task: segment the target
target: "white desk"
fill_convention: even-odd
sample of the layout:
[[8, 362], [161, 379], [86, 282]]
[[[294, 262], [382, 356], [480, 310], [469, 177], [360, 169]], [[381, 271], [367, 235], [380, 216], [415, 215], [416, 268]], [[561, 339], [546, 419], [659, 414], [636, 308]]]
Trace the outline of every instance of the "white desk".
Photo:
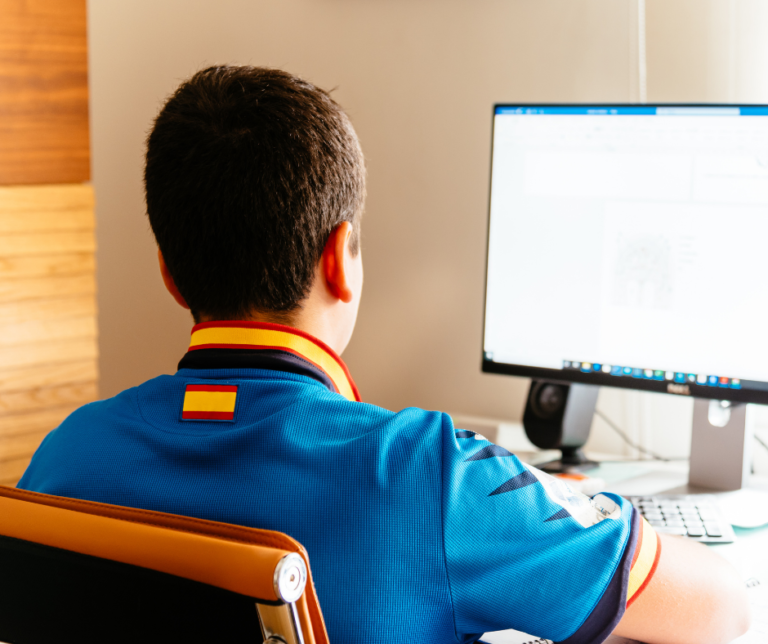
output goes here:
[[[622, 460], [603, 463], [597, 468], [588, 472], [590, 476], [605, 480], [605, 490], [626, 496], [651, 496], [657, 494], [684, 494], [700, 492], [722, 496], [709, 490], [691, 488], [687, 485], [688, 463], [683, 461], [675, 462], [641, 461]], [[746, 530], [735, 528], [737, 541], [732, 544], [721, 544], [709, 546], [733, 564], [744, 579], [758, 578], [764, 586], [768, 586], [768, 525], [761, 528]], [[506, 435], [498, 435], [499, 443], [517, 454], [521, 460], [534, 464], [554, 458], [551, 452], [536, 453], [520, 451], [520, 438], [514, 431]], [[529, 639], [514, 631], [487, 634], [482, 639], [493, 644], [518, 644]], [[750, 633], [737, 640], [732, 644], [768, 644], [768, 626], [754, 625]], [[760, 609], [753, 603], [753, 617], [768, 623], [768, 607], [761, 603]], [[768, 492], [768, 477], [752, 477], [751, 488]], [[607, 455], [588, 454], [592, 458], [599, 460], [607, 459]], [[622, 640], [612, 638], [607, 641], [617, 644]], [[763, 615], [754, 615], [757, 610], [762, 611]]]
[[[753, 610], [753, 627], [747, 635], [732, 644], [768, 644], [768, 606], [765, 599], [768, 588], [768, 526], [754, 529], [744, 529], [734, 528], [738, 540], [731, 544], [718, 544], [709, 546], [726, 559], [738, 570], [744, 580], [758, 579], [763, 586], [761, 590], [750, 590]], [[605, 479], [607, 490], [624, 495], [650, 495], [666, 493], [677, 494], [704, 492], [722, 499], [725, 493], [718, 493], [707, 490], [691, 488], [687, 485], [687, 462], [662, 463], [651, 461], [630, 462], [624, 463], [605, 463], [589, 474]], [[752, 476], [750, 488], [768, 492], [768, 478]]]
[[[626, 460], [625, 457], [590, 453], [589, 457], [598, 461], [605, 461], [597, 468], [588, 472], [591, 477], [604, 479], [606, 490], [625, 496], [646, 496], [665, 493], [672, 494], [703, 493], [714, 494], [709, 490], [690, 488], [687, 484], [688, 465], [686, 461], [663, 462], [647, 460], [641, 461]], [[710, 546], [727, 559], [744, 575], [760, 573], [765, 578], [764, 583], [768, 585], [768, 526], [751, 530], [735, 529], [738, 539], [735, 543]], [[489, 438], [517, 455], [523, 461], [535, 465], [558, 457], [558, 451], [530, 451], [535, 449], [526, 437], [521, 425], [517, 424], [501, 425], [497, 434]], [[768, 492], [768, 478], [752, 476], [750, 487]]]
[[[624, 496], [639, 495], [643, 496], [666, 493], [679, 494], [702, 492], [721, 498], [724, 494], [701, 489], [691, 488], [687, 485], [687, 462], [664, 463], [649, 461], [629, 461], [625, 463], [606, 463], [588, 474], [605, 479], [607, 490]], [[760, 528], [746, 530], [735, 528], [737, 541], [732, 544], [718, 544], [709, 546], [730, 561], [745, 578], [758, 575], [763, 577], [763, 583], [768, 584], [768, 525]], [[752, 477], [750, 488], [768, 491], [768, 480], [764, 477]]]

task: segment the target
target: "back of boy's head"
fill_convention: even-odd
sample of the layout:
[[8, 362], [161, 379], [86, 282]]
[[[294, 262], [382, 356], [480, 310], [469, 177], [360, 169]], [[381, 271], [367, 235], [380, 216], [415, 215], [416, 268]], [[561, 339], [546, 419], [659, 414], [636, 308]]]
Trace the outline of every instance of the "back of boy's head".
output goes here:
[[345, 113], [325, 92], [307, 82], [280, 70], [243, 66], [213, 66], [197, 73], [178, 88], [162, 109], [148, 138], [145, 171], [146, 205], [151, 226], [170, 273], [196, 319], [238, 319], [255, 312], [274, 314], [276, 319], [287, 321], [310, 290], [328, 236], [335, 227], [346, 221], [353, 224], [352, 253], [358, 253], [360, 221], [365, 194], [365, 167], [357, 137]]

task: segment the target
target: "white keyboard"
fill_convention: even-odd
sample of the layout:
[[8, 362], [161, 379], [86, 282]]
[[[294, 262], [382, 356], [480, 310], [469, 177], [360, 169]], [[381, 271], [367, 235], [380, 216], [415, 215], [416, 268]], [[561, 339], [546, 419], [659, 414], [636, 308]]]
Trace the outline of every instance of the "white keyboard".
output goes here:
[[638, 496], [629, 497], [630, 501], [658, 533], [682, 536], [704, 543], [732, 543], [736, 538], [730, 523], [724, 519], [712, 495], [670, 495]]

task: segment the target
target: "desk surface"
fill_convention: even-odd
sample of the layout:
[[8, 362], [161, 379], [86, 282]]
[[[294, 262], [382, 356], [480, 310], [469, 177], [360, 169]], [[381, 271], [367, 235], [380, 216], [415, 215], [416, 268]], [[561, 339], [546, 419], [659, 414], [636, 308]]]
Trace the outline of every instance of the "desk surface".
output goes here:
[[[687, 484], [688, 466], [686, 461], [671, 462], [618, 460], [604, 462], [597, 468], [589, 472], [590, 476], [603, 479], [607, 491], [627, 496], [664, 494], [682, 494], [704, 492], [718, 496], [723, 494], [705, 490], [690, 489]], [[733, 544], [708, 545], [735, 566], [745, 580], [757, 578], [764, 586], [768, 586], [768, 525], [761, 528], [747, 530], [735, 528], [737, 539]], [[731, 644], [765, 644], [768, 640], [768, 607], [765, 603], [766, 593], [764, 589], [758, 599], [759, 604], [753, 603], [753, 626], [749, 633]], [[536, 639], [516, 631], [505, 631], [486, 635], [483, 640], [492, 644], [520, 644]], [[523, 460], [533, 464], [548, 460], [549, 453], [523, 453], [518, 450], [518, 456]], [[751, 488], [768, 491], [768, 479], [764, 477], [753, 477]], [[625, 644], [627, 640], [611, 637], [606, 644]], [[591, 459], [607, 456], [590, 454]], [[515, 446], [512, 441], [508, 441], [509, 448]]]
[[[604, 489], [624, 496], [652, 496], [658, 494], [676, 494], [705, 493], [720, 497], [727, 493], [714, 493], [710, 490], [690, 488], [687, 483], [688, 473], [688, 461], [663, 462], [648, 460], [640, 461], [628, 460], [620, 456], [587, 453], [589, 457], [601, 463], [599, 467], [588, 472], [591, 477], [603, 479], [605, 483]], [[768, 526], [747, 530], [735, 528], [737, 540], [731, 544], [708, 545], [735, 567], [745, 580], [757, 578], [764, 587], [768, 587]], [[491, 440], [513, 452], [523, 461], [535, 465], [558, 457], [560, 452], [552, 451], [536, 452], [525, 436], [521, 426], [515, 425], [505, 425]], [[753, 604], [753, 627], [749, 633], [732, 644], [767, 644], [768, 638], [768, 607], [761, 604], [759, 608]], [[493, 644], [518, 644], [536, 639], [514, 631], [506, 631], [487, 635], [482, 639]], [[750, 488], [768, 492], [768, 477], [752, 477]], [[610, 638], [608, 644], [619, 644], [618, 638]], [[759, 597], [764, 598], [768, 590], [764, 590]]]
[[[701, 489], [691, 488], [687, 485], [688, 462], [676, 462], [666, 463], [650, 461], [629, 461], [621, 463], [615, 462], [601, 464], [599, 468], [590, 472], [590, 475], [602, 478], [606, 481], [607, 490], [626, 496], [633, 495], [650, 495], [666, 493], [681, 494], [703, 492], [718, 497], [733, 493], [719, 493]], [[768, 584], [768, 526], [753, 529], [735, 529], [737, 541], [732, 544], [717, 544], [709, 546], [730, 561], [746, 579], [755, 576], [761, 578], [764, 584]], [[768, 492], [768, 480], [764, 477], [752, 477], [750, 488]]]
[[[709, 546], [731, 563], [745, 580], [758, 580], [762, 587], [749, 591], [753, 614], [753, 625], [748, 634], [737, 640], [732, 644], [763, 644], [768, 641], [768, 525], [759, 528], [749, 529], [734, 528], [737, 539], [733, 544], [714, 544]], [[739, 493], [718, 493], [707, 490], [691, 489], [687, 484], [688, 462], [677, 462], [631, 461], [624, 463], [605, 463], [589, 474], [605, 479], [607, 490], [624, 495], [650, 495], [666, 493], [676, 494], [705, 492], [723, 500], [723, 495]], [[750, 488], [768, 492], [768, 480], [764, 477], [752, 477]]]

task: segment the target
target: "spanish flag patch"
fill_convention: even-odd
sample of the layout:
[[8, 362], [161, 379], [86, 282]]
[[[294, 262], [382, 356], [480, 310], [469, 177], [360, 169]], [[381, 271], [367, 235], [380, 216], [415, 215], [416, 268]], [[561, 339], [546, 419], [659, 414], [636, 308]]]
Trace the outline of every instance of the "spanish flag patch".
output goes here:
[[188, 421], [192, 420], [203, 421], [234, 421], [234, 417], [238, 387], [234, 385], [223, 385], [189, 384], [186, 388], [182, 411], [181, 419]]

